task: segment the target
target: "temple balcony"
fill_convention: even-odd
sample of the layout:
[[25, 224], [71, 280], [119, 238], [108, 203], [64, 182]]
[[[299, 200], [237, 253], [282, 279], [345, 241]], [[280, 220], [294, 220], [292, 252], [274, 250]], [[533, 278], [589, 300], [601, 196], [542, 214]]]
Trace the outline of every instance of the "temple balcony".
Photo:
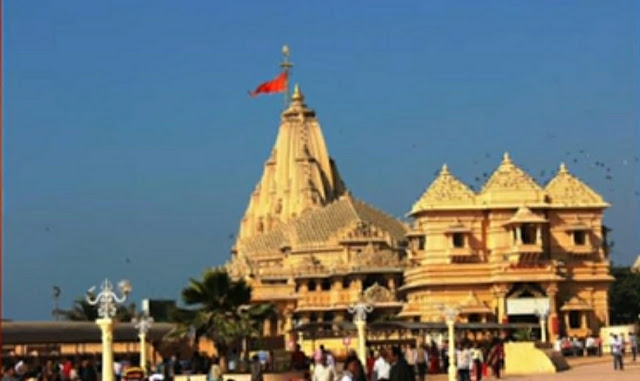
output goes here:
[[475, 253], [473, 249], [469, 247], [452, 247], [454, 248], [450, 248], [447, 250], [447, 254], [451, 257], [469, 257], [474, 255]]
[[308, 306], [330, 306], [332, 303], [332, 291], [310, 291], [299, 295], [299, 299], [298, 304], [299, 307]]
[[569, 252], [574, 255], [581, 256], [588, 256], [596, 253], [596, 251], [593, 247], [584, 245], [573, 245], [568, 248]]
[[256, 287], [252, 289], [251, 294], [252, 301], [262, 301], [279, 300], [296, 299], [297, 296], [293, 287], [289, 285], [261, 285], [260, 287]]
[[544, 252], [542, 235], [543, 229], [548, 222], [545, 218], [533, 212], [525, 206], [521, 206], [511, 219], [503, 226], [511, 232], [511, 246], [509, 251], [511, 255], [508, 256], [508, 262], [513, 263], [532, 262], [536, 262], [538, 257]]
[[343, 290], [312, 291], [301, 293], [298, 294], [298, 307], [329, 307], [341, 305], [347, 305], [358, 302], [360, 293], [356, 290], [347, 289]]

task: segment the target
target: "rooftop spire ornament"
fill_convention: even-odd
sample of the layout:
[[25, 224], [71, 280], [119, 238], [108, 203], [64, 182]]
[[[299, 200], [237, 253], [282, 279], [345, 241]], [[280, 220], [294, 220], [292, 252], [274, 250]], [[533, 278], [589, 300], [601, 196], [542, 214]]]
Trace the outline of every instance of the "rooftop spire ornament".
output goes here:
[[290, 51], [289, 46], [285, 44], [282, 48], [283, 61], [280, 65], [284, 73], [286, 73], [285, 77], [284, 104], [285, 109], [289, 106], [289, 72], [293, 65], [289, 60]]
[[289, 60], [290, 51], [288, 46], [284, 45], [282, 49], [283, 59], [282, 63], [280, 65], [282, 71], [275, 79], [261, 84], [253, 91], [249, 92], [250, 97], [254, 97], [260, 94], [278, 93], [283, 91], [284, 95], [284, 108], [288, 108], [289, 95], [289, 72], [293, 65]]

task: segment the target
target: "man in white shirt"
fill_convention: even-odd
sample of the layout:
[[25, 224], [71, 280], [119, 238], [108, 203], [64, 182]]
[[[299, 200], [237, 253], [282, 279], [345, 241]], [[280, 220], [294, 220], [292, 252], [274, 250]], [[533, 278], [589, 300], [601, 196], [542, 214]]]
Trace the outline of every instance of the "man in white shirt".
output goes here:
[[456, 363], [458, 371], [459, 377], [459, 381], [470, 381], [471, 356], [469, 349], [463, 346], [464, 345], [459, 345], [458, 349], [455, 354], [456, 356]]
[[120, 363], [121, 362], [117, 360], [113, 362], [114, 371], [114, 375], [116, 380], [120, 380], [122, 375], [122, 364]]
[[614, 370], [622, 370], [624, 369], [622, 353], [622, 349], [623, 343], [621, 338], [614, 334], [612, 334], [611, 348], [611, 352], [613, 356], [614, 364]]
[[389, 381], [390, 375], [391, 366], [386, 358], [387, 355], [385, 349], [380, 349], [379, 355], [374, 363], [373, 368], [373, 381]]
[[587, 355], [594, 355], [595, 353], [595, 338], [591, 336], [590, 336], [586, 338], [585, 342], [585, 346], [587, 351]]
[[312, 377], [312, 381], [337, 381], [338, 379], [336, 371], [334, 367], [328, 363], [327, 359], [327, 355], [321, 351], [318, 351], [318, 354], [314, 357], [316, 357], [316, 363], [313, 372]]

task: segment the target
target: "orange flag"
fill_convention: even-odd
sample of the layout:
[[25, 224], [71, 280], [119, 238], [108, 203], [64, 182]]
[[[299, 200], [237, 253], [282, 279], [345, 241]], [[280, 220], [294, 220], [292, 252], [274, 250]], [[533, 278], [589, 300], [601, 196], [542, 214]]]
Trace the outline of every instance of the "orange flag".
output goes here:
[[287, 71], [283, 72], [277, 77], [274, 80], [260, 84], [254, 91], [249, 93], [250, 97], [254, 97], [262, 93], [273, 93], [284, 92], [286, 87], [287, 79]]

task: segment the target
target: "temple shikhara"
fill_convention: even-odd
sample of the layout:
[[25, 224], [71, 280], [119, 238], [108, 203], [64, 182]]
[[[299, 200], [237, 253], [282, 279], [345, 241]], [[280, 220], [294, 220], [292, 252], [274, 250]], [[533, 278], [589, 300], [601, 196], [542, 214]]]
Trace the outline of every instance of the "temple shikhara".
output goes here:
[[583, 337], [592, 334], [608, 323], [607, 289], [611, 280], [603, 213], [609, 204], [561, 163], [554, 178], [547, 185], [539, 184], [506, 154], [480, 191], [475, 192], [456, 177], [446, 164], [410, 209], [411, 225], [399, 220], [351, 194], [329, 154], [316, 113], [306, 105], [302, 92], [296, 85], [289, 105], [283, 113], [276, 142], [264, 166], [262, 177], [251, 194], [227, 268], [234, 277], [247, 280], [252, 287], [252, 299], [256, 302], [271, 302], [278, 308], [278, 316], [265, 323], [265, 335], [287, 335], [294, 327], [311, 323], [334, 323], [350, 320], [348, 306], [363, 300], [374, 307], [368, 321], [389, 320], [417, 323], [443, 322], [441, 305], [456, 305], [459, 323], [537, 323], [541, 316], [546, 316], [549, 337], [564, 335]]

